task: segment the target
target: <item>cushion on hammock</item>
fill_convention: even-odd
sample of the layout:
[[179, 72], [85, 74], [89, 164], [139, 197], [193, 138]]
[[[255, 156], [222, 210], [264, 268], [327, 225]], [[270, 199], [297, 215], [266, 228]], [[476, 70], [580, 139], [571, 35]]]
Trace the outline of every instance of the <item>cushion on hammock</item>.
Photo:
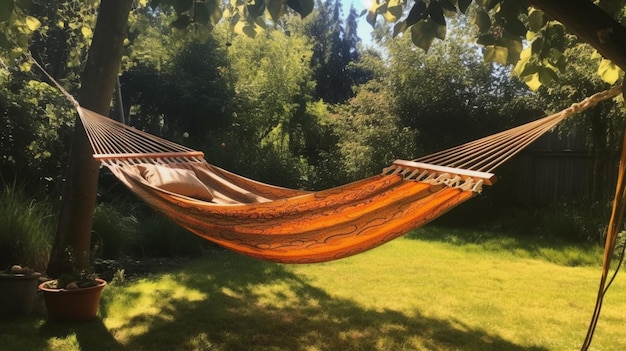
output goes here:
[[208, 187], [198, 179], [192, 170], [172, 168], [151, 164], [141, 164], [137, 166], [142, 177], [148, 181], [152, 185], [161, 189], [174, 193], [194, 198], [210, 201], [214, 198]]

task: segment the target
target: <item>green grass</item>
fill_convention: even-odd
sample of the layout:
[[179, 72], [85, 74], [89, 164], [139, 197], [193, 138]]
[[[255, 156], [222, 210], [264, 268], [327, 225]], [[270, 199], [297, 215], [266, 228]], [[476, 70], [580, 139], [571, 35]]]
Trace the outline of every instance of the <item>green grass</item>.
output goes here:
[[565, 266], [581, 266], [602, 265], [603, 248], [599, 245], [587, 242], [575, 242], [552, 236], [530, 235], [526, 236], [518, 235], [507, 235], [499, 231], [491, 229], [479, 230], [471, 230], [459, 228], [440, 226], [429, 226], [429, 227], [416, 230], [406, 236], [412, 238], [429, 241], [448, 243], [458, 247], [467, 252], [487, 251], [520, 258], [530, 258], [543, 260]]
[[[156, 274], [118, 286], [111, 285], [105, 289], [99, 319], [83, 325], [50, 324], [41, 311], [15, 322], [0, 321], [0, 350], [6, 350], [383, 350], [577, 350], [584, 338], [595, 300], [600, 270], [597, 265], [573, 267], [554, 263], [540, 257], [521, 257], [512, 249], [498, 249], [454, 243], [403, 238], [357, 256], [333, 262], [313, 265], [286, 265], [266, 263], [217, 250], [185, 267], [163, 274]], [[626, 336], [623, 332], [626, 321], [626, 281], [619, 275], [607, 297], [594, 341], [593, 350], [626, 350]]]

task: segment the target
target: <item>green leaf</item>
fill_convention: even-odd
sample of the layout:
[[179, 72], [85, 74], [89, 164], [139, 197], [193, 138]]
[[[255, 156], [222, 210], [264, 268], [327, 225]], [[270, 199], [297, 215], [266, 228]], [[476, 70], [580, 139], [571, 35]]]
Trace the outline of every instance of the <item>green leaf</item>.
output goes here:
[[547, 19], [543, 11], [534, 9], [529, 15], [528, 20], [528, 22], [530, 30], [534, 32], [538, 32], [546, 25], [547, 21]]
[[92, 28], [86, 27], [88, 26], [83, 26], [81, 29], [81, 33], [85, 39], [90, 39], [93, 37], [93, 33], [91, 29]]
[[416, 1], [405, 20], [407, 27], [409, 27], [417, 23], [421, 20], [425, 18], [426, 4], [421, 0], [418, 1]]
[[258, 17], [254, 20], [255, 28], [254, 26], [254, 31], [257, 32], [265, 30], [267, 26], [267, 24], [264, 18], [262, 17]]
[[0, 48], [10, 48], [9, 41], [4, 33], [0, 32]]
[[194, 16], [195, 22], [196, 22], [203, 25], [208, 25], [210, 20], [210, 14], [207, 3], [202, 2], [197, 2], [195, 5]]
[[544, 41], [542, 37], [536, 37], [531, 44], [531, 50], [532, 54], [539, 55], [540, 55], [543, 50], [543, 47]]
[[441, 7], [445, 10], [453, 12], [456, 12], [456, 7], [454, 1], [446, 0], [440, 0], [439, 3]]
[[173, 6], [176, 13], [180, 14], [191, 9], [195, 1], [191, 0], [176, 0], [172, 2], [172, 6]]
[[25, 72], [29, 72], [31, 69], [32, 65], [30, 61], [24, 61], [19, 65], [20, 71]]
[[447, 33], [446, 24], [442, 25], [435, 23], [432, 24], [436, 26], [435, 31], [435, 36], [436, 38], [444, 41]]
[[497, 45], [502, 46], [507, 48], [507, 62], [510, 64], [515, 64], [519, 61], [520, 57], [523, 47], [522, 40], [518, 37], [512, 37], [508, 36], [502, 38], [497, 41]]
[[286, 3], [282, 0], [269, 0], [267, 4], [267, 8], [273, 21], [276, 22], [286, 13], [287, 9]]
[[198, 23], [206, 26], [210, 24], [215, 24], [220, 21], [223, 15], [223, 12], [219, 5], [219, 0], [209, 0], [205, 1], [200, 1], [196, 2], [194, 10], [194, 21]]
[[592, 59], [599, 59], [603, 58], [601, 54], [596, 50], [594, 50], [590, 57]]
[[551, 67], [544, 66], [540, 68], [539, 73], [539, 80], [540, 80], [542, 84], [546, 85], [550, 83], [555, 80], [558, 80], [558, 76], [557, 72], [552, 69]]
[[440, 6], [439, 2], [431, 2], [429, 6], [428, 7], [428, 13], [430, 18], [434, 23], [445, 26], [446, 24], [445, 16], [444, 16], [442, 7]]
[[[520, 70], [518, 70], [518, 65], [516, 65], [515, 73], [519, 75], [517, 76], [524, 77], [528, 76], [539, 72], [540, 68], [541, 67], [533, 63], [526, 61], [526, 64], [522, 66]], [[524, 61], [519, 61], [522, 62]]]
[[189, 16], [187, 15], [180, 15], [177, 19], [170, 24], [171, 27], [179, 29], [183, 29], [188, 27], [191, 23], [192, 22]]
[[368, 10], [367, 16], [366, 17], [366, 21], [373, 27], [375, 27], [377, 14], [376, 11], [374, 11]]
[[435, 38], [436, 32], [436, 26], [433, 25], [433, 23], [427, 20], [422, 20], [411, 27], [411, 38], [413, 43], [418, 47], [422, 48], [426, 52], [428, 51], [433, 42]]
[[216, 24], [222, 19], [223, 15], [223, 11], [221, 7], [220, 0], [208, 0], [206, 3], [209, 13], [212, 24]]
[[391, 22], [395, 22], [402, 16], [403, 12], [403, 8], [399, 0], [390, 0], [387, 5], [387, 10], [383, 15], [386, 21]]
[[231, 26], [235, 26], [240, 20], [241, 18], [241, 14], [239, 12], [235, 12], [230, 19], [230, 24]]
[[614, 64], [608, 59], [602, 59], [599, 65], [598, 69], [598, 73], [603, 81], [609, 84], [613, 84], [619, 79], [620, 71], [619, 67]]
[[287, 5], [295, 11], [300, 14], [301, 18], [304, 18], [312, 12], [314, 7], [314, 0], [287, 0]]
[[513, 19], [508, 19], [505, 25], [504, 26], [505, 30], [509, 33], [516, 36], [522, 37], [526, 35], [527, 30], [526, 26], [518, 19], [517, 18]]
[[458, 0], [458, 6], [460, 11], [465, 14], [468, 8], [472, 2], [472, 0]]
[[239, 21], [233, 28], [233, 32], [236, 34], [241, 35], [245, 35], [251, 38], [255, 37], [257, 33], [254, 26], [250, 24], [245, 21]]
[[257, 17], [262, 15], [266, 8], [264, 0], [254, 0], [254, 2], [250, 2], [246, 5], [248, 12], [249, 16], [253, 17]]
[[408, 27], [405, 21], [400, 21], [395, 24], [393, 29], [393, 33], [392, 37], [394, 38], [399, 34], [405, 32]]
[[534, 74], [523, 77], [523, 80], [532, 91], [537, 91], [542, 84], [539, 78], [539, 73], [534, 73]]
[[36, 30], [41, 27], [41, 22], [36, 18], [32, 16], [26, 16], [25, 20], [25, 24], [27, 27], [31, 32]]
[[494, 45], [496, 40], [495, 36], [491, 33], [487, 33], [487, 34], [480, 35], [477, 40], [477, 44], [485, 46], [490, 45]]
[[508, 56], [508, 48], [501, 46], [491, 45], [485, 47], [484, 58], [485, 62], [494, 62], [498, 63], [502, 65], [506, 65]]
[[9, 20], [13, 12], [14, 8], [14, 2], [11, 0], [0, 0], [0, 22], [3, 22]]
[[484, 33], [488, 32], [491, 27], [492, 23], [488, 13], [484, 10], [482, 9], [478, 9], [477, 8], [476, 13], [474, 20], [474, 24], [478, 25], [479, 31], [480, 33]]

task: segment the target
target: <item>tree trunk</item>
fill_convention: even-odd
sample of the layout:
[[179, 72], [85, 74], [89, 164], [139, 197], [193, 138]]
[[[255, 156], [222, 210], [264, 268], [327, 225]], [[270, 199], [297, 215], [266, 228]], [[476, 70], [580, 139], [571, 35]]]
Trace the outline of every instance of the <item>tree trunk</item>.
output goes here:
[[[76, 267], [88, 267], [89, 261], [92, 216], [96, 201], [99, 164], [93, 159], [90, 145], [80, 119], [77, 117], [63, 195], [63, 202], [49, 264], [47, 270], [48, 275], [55, 277]], [[104, 115], [108, 115], [116, 79], [119, 71], [124, 41], [127, 35], [127, 21], [133, 0], [102, 0], [100, 6], [98, 16], [84, 71], [82, 75], [79, 102], [84, 107]]]

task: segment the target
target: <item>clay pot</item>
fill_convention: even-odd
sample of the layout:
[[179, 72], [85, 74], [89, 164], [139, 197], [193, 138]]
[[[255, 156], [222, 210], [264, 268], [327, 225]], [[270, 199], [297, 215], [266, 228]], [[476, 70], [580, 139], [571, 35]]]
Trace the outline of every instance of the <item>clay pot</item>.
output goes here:
[[80, 322], [90, 321], [96, 317], [100, 301], [101, 293], [107, 283], [104, 279], [96, 279], [98, 285], [86, 288], [68, 289], [49, 288], [49, 282], [41, 283], [38, 288], [42, 291], [49, 319], [53, 321]]
[[0, 274], [0, 318], [12, 318], [25, 315], [30, 314], [32, 310], [36, 299], [37, 287], [40, 275], [20, 274]]

